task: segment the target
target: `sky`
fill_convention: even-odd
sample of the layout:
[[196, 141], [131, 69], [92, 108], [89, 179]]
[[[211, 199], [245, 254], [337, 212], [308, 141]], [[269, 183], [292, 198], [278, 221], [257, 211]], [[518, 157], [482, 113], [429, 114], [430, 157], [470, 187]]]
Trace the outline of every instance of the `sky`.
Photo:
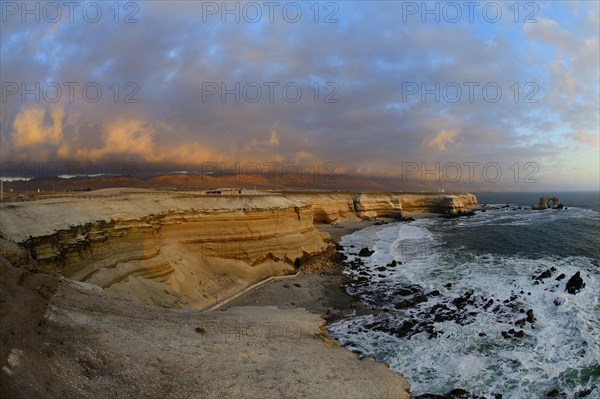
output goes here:
[[324, 169], [348, 176], [437, 179], [439, 187], [490, 188], [515, 191], [566, 190], [599, 190], [600, 28], [600, 2], [594, 1], [456, 1], [220, 2], [184, 1], [86, 2], [0, 2], [0, 71], [2, 86], [0, 125], [2, 174], [117, 172], [133, 165], [138, 172], [198, 171], [214, 163], [225, 169], [258, 170], [300, 168], [304, 174]]

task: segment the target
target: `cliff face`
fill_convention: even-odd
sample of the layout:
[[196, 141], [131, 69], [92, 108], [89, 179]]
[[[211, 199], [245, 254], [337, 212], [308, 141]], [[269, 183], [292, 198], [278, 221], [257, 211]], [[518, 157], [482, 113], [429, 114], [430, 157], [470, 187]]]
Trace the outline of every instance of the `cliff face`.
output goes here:
[[476, 197], [471, 194], [437, 194], [379, 193], [321, 193], [317, 194], [309, 193], [286, 194], [287, 197], [312, 205], [314, 223], [330, 223], [346, 219], [367, 220], [382, 217], [398, 218], [403, 217], [427, 215], [456, 215], [465, 214], [479, 208]]
[[391, 193], [380, 194], [362, 193], [357, 195], [354, 201], [355, 211], [358, 217], [362, 219], [371, 219], [379, 217], [398, 217], [402, 216], [402, 210], [399, 196]]
[[471, 194], [426, 195], [420, 194], [410, 194], [401, 196], [401, 205], [404, 216], [418, 216], [422, 214], [439, 214], [452, 216], [456, 215], [465, 214], [479, 208], [476, 197]]
[[286, 197], [310, 205], [312, 210], [313, 218], [313, 223], [331, 223], [341, 219], [354, 219], [359, 220], [355, 210], [355, 194], [343, 193], [285, 193]]
[[[167, 306], [180, 306], [191, 303], [198, 307], [213, 303], [253, 281], [270, 276], [293, 273], [295, 260], [317, 255], [326, 249], [325, 235], [315, 228], [310, 206], [277, 196], [225, 198], [180, 197], [179, 209], [175, 210], [166, 205], [169, 199], [150, 207], [145, 197], [130, 196], [121, 198], [57, 201], [52, 204], [20, 203], [2, 211], [1, 231], [10, 239], [23, 242], [41, 267], [52, 269], [69, 278], [98, 285], [108, 292], [122, 298]], [[31, 208], [46, 205], [47, 210], [60, 214], [81, 205], [82, 200], [88, 204], [88, 213], [76, 214], [72, 210], [67, 222], [79, 219], [80, 224], [65, 227], [66, 220], [52, 217], [52, 213], [28, 230], [39, 234], [25, 240], [17, 219], [26, 220]], [[114, 214], [114, 219], [100, 220], [106, 214]], [[126, 220], [119, 216], [130, 216]]]
[[25, 202], [0, 204], [0, 231], [6, 239], [23, 245], [42, 268], [51, 269], [71, 279], [94, 284], [121, 298], [166, 306], [187, 306], [204, 307], [237, 291], [253, 282], [270, 276], [294, 273], [296, 259], [304, 260], [324, 252], [328, 247], [326, 234], [318, 231], [313, 223], [331, 223], [342, 220], [362, 220], [383, 217], [395, 218], [428, 214], [458, 215], [478, 207], [475, 196], [468, 194], [344, 193], [289, 193], [262, 195], [218, 196], [201, 196], [196, 193], [142, 191], [138, 192], [96, 193]]

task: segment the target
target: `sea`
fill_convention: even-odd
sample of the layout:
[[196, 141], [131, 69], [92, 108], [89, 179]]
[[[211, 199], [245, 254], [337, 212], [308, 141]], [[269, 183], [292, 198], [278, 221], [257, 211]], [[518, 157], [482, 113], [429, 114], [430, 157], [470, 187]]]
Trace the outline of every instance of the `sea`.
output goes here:
[[[367, 304], [370, 310], [365, 314], [356, 314], [330, 325], [328, 331], [346, 347], [366, 357], [372, 357], [404, 375], [410, 383], [413, 395], [426, 397], [459, 389], [475, 398], [576, 398], [581, 397], [600, 398], [600, 194], [596, 192], [552, 193], [567, 207], [563, 209], [531, 210], [531, 205], [548, 193], [477, 193], [478, 203], [486, 205], [485, 211], [454, 219], [434, 218], [375, 225], [343, 237], [340, 242], [347, 259], [346, 273], [352, 278], [344, 289]], [[568, 281], [578, 272], [585, 285], [573, 294], [566, 290]], [[358, 256], [362, 248], [374, 251], [371, 255]]]

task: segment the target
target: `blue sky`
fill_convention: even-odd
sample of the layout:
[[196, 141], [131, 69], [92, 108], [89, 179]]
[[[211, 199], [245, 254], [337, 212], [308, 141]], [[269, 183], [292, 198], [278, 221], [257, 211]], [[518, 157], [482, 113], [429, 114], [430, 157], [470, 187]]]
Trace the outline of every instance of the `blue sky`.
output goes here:
[[[462, 181], [464, 189], [526, 189], [520, 175], [516, 182], [509, 167], [531, 163], [538, 165], [536, 189], [599, 189], [599, 1], [478, 2], [470, 22], [467, 2], [426, 2], [426, 8], [440, 10], [438, 23], [432, 14], [424, 15], [423, 2], [380, 1], [318, 2], [318, 17], [313, 2], [278, 2], [270, 22], [266, 2], [229, 2], [227, 7], [239, 7], [239, 23], [222, 9], [222, 2], [150, 2], [120, 2], [116, 16], [113, 2], [80, 2], [70, 22], [65, 8], [61, 19], [53, 23], [54, 10], [40, 8], [39, 23], [30, 15], [23, 15], [24, 7], [35, 10], [35, 3], [2, 2], [1, 41], [2, 105], [0, 116], [2, 162], [77, 162], [81, 164], [134, 161], [147, 170], [192, 170], [207, 162], [296, 163], [302, 165], [336, 163], [339, 173], [364, 176], [398, 176], [404, 162], [428, 165], [475, 162], [500, 164], [505, 177], [500, 182]], [[103, 93], [96, 103], [83, 95], [84, 86], [92, 97], [98, 86]], [[40, 102], [32, 93], [22, 96], [22, 87], [34, 89], [39, 83]], [[98, 7], [103, 16], [93, 23], [89, 16]], [[74, 84], [74, 99], [68, 97], [68, 84]], [[62, 87], [62, 96], [56, 96], [53, 84]], [[450, 22], [458, 9], [463, 17]], [[126, 15], [138, 22], [124, 23]], [[527, 15], [537, 21], [523, 21]]]

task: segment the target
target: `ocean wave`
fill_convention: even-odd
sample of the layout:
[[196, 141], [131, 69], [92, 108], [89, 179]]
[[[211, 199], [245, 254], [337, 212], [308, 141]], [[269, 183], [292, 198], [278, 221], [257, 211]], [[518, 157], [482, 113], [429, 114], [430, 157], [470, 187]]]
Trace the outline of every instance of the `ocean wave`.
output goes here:
[[[375, 314], [341, 321], [330, 326], [331, 334], [344, 344], [366, 356], [373, 356], [406, 375], [416, 393], [441, 393], [459, 387], [481, 395], [502, 394], [506, 397], [537, 398], [556, 388], [572, 397], [577, 392], [594, 384], [600, 385], [600, 270], [591, 258], [584, 256], [557, 257], [553, 256], [501, 255], [494, 253], [475, 254], [462, 247], [444, 248], [444, 231], [431, 228], [439, 225], [439, 221], [425, 221], [379, 226], [359, 231], [341, 240], [350, 261], [361, 259], [357, 266], [346, 270], [353, 277], [363, 276], [364, 282], [346, 287], [349, 292], [362, 298], [376, 310]], [[587, 286], [575, 296], [565, 292], [566, 282], [578, 271]], [[499, 223], [486, 213], [465, 221], [459, 221], [458, 226], [484, 222]], [[356, 253], [365, 246], [376, 250], [371, 257], [359, 258]], [[569, 218], [579, 214], [594, 215], [593, 211], [570, 208]], [[535, 322], [523, 322], [527, 310], [532, 312]], [[399, 267], [382, 267], [394, 260], [403, 262]], [[448, 308], [454, 320], [436, 312]], [[542, 216], [528, 215], [529, 223], [536, 223]], [[545, 271], [551, 271], [551, 277], [535, 280]], [[523, 333], [520, 337], [511, 336], [510, 330]], [[400, 299], [398, 295], [407, 295], [407, 299]], [[486, 307], [490, 300], [495, 305]]]

